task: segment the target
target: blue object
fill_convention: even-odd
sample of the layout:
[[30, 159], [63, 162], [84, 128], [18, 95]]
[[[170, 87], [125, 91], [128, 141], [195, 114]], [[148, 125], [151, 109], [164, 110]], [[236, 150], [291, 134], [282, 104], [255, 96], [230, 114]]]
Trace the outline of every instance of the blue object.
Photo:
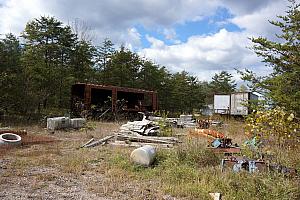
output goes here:
[[257, 161], [248, 161], [249, 165], [249, 172], [252, 173], [256, 171], [257, 169], [256, 164], [255, 166], [256, 162]]
[[212, 146], [215, 148], [217, 148], [222, 144], [220, 140], [218, 139], [217, 139], [212, 142]]

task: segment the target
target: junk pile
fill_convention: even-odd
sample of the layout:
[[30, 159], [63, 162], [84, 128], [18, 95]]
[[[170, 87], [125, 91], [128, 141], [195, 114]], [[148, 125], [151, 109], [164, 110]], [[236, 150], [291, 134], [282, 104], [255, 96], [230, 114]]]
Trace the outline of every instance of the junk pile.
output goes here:
[[193, 119], [193, 115], [180, 115], [179, 119], [177, 121], [177, 127], [180, 128], [178, 127], [183, 128], [193, 128], [197, 126], [196, 120]]
[[241, 151], [237, 144], [232, 145], [232, 140], [231, 138], [227, 138], [224, 134], [214, 130], [210, 129], [203, 129], [195, 128], [194, 130], [190, 130], [188, 134], [188, 136], [195, 137], [207, 137], [208, 139], [208, 144], [209, 142], [208, 148], [212, 150], [216, 153], [224, 153], [225, 155], [229, 155], [237, 153], [240, 153]]
[[244, 157], [231, 157], [226, 159], [222, 159], [221, 164], [221, 168], [223, 172], [226, 166], [227, 167], [231, 168], [233, 172], [239, 172], [243, 170], [249, 171], [250, 173], [257, 172], [266, 172], [271, 171], [284, 174], [284, 175], [291, 176], [296, 176], [297, 174], [297, 170], [295, 169], [276, 164], [270, 164], [262, 160], [255, 160]]
[[212, 149], [215, 153], [224, 153], [226, 155], [231, 155], [237, 153], [241, 153], [241, 150], [237, 144], [232, 145], [232, 139], [230, 138], [226, 138], [227, 137], [223, 138], [218, 138], [212, 141], [210, 144], [208, 148]]
[[142, 121], [138, 121], [128, 122], [120, 127], [120, 133], [125, 134], [135, 135], [140, 136], [140, 135], [151, 136], [155, 136], [159, 135], [159, 126], [154, 123], [154, 122], [149, 120], [144, 117], [143, 117]]
[[47, 129], [48, 131], [53, 133], [55, 130], [64, 129], [72, 128], [77, 129], [84, 127], [86, 123], [86, 119], [84, 118], [75, 118], [71, 119], [68, 117], [57, 117], [53, 118], [47, 118]]
[[81, 148], [85, 147], [85, 148], [108, 144], [116, 146], [139, 147], [146, 145], [151, 145], [157, 147], [157, 146], [167, 148], [173, 147], [175, 145], [180, 142], [177, 137], [162, 137], [158, 136], [159, 134], [159, 127], [152, 121], [148, 120], [144, 117], [142, 121], [129, 122], [125, 124], [120, 127], [120, 131], [113, 135], [107, 136], [99, 140], [92, 139], [83, 145], [82, 144]]
[[197, 124], [199, 125], [197, 125], [199, 129], [208, 129], [210, 127], [211, 123], [207, 118], [207, 120], [203, 119], [205, 120], [197, 120]]

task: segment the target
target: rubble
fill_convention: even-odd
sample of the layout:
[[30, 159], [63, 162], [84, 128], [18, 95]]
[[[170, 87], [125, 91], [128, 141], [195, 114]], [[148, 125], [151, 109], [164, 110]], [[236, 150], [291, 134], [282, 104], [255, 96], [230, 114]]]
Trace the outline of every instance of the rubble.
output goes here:
[[86, 123], [86, 119], [84, 118], [72, 118], [74, 119], [70, 119], [70, 127], [76, 129], [78, 129], [84, 127]]
[[154, 122], [149, 120], [144, 116], [142, 121], [129, 122], [125, 124], [120, 127], [120, 131], [112, 135], [103, 138], [97, 141], [91, 140], [85, 144], [80, 147], [93, 147], [99, 145], [103, 145], [107, 143], [111, 145], [119, 146], [138, 147], [146, 145], [144, 144], [163, 147], [167, 148], [172, 147], [176, 144], [180, 142], [178, 138], [172, 137], [159, 137], [159, 127]]
[[47, 118], [47, 130], [51, 132], [54, 132], [55, 130], [62, 129], [72, 128], [76, 129], [84, 127], [86, 123], [86, 119], [84, 118], [75, 118], [71, 119], [68, 117], [56, 117], [52, 118]]
[[295, 169], [276, 164], [270, 164], [263, 160], [255, 160], [244, 157], [229, 157], [231, 158], [223, 159], [221, 161], [221, 170], [223, 171], [226, 166], [232, 169], [233, 172], [240, 172], [241, 170], [245, 170], [250, 172], [250, 173], [267, 171], [271, 171], [284, 174], [284, 175], [291, 176], [296, 176], [297, 174], [297, 170]]
[[193, 119], [193, 115], [180, 115], [180, 116], [177, 122], [177, 127], [186, 128], [193, 128], [197, 126], [196, 120]]
[[145, 116], [142, 121], [138, 121], [128, 122], [120, 127], [120, 133], [126, 134], [141, 135], [147, 135], [152, 136], [159, 135], [159, 126], [157, 125], [152, 121], [145, 119]]

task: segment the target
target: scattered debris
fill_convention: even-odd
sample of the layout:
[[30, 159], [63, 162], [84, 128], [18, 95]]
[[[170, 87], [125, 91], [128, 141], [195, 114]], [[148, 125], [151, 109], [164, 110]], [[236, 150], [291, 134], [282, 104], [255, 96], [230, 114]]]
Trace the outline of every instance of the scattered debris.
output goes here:
[[21, 139], [22, 139], [19, 135], [12, 133], [4, 133], [0, 135], [0, 145], [12, 145], [14, 146], [21, 145]]
[[114, 135], [109, 135], [111, 136], [107, 136], [99, 140], [92, 142], [90, 142], [91, 140], [87, 143], [84, 145], [82, 146], [87, 148], [89, 147], [92, 147], [105, 144], [106, 142], [116, 136]]
[[47, 118], [47, 130], [53, 133], [55, 130], [62, 129], [72, 128], [77, 129], [85, 126], [86, 122], [86, 119], [84, 118], [77, 118], [71, 119], [68, 117], [56, 117], [54, 118]]
[[197, 120], [198, 126], [197, 128], [202, 129], [208, 129], [210, 127], [211, 123], [208, 119], [206, 120]]
[[221, 200], [221, 193], [209, 193], [210, 195], [213, 199], [214, 200]]
[[84, 118], [74, 118], [70, 120], [70, 127], [76, 129], [78, 129], [84, 127], [86, 123], [86, 119]]
[[144, 117], [142, 121], [138, 121], [128, 122], [120, 127], [120, 133], [126, 134], [141, 135], [147, 135], [152, 136], [159, 135], [159, 126], [157, 125], [152, 121], [146, 119], [144, 115]]
[[172, 137], [164, 137], [154, 136], [159, 134], [159, 127], [153, 121], [147, 120], [145, 114], [142, 121], [129, 122], [121, 126], [119, 132], [109, 136], [103, 138], [97, 141], [91, 140], [85, 144], [80, 147], [93, 147], [98, 145], [102, 145], [108, 143], [111, 145], [120, 146], [138, 147], [142, 146], [146, 144], [149, 145], [165, 147], [169, 148], [176, 144], [180, 142], [178, 138]]
[[180, 117], [177, 122], [177, 127], [180, 128], [178, 127], [183, 128], [193, 128], [197, 126], [196, 120], [193, 119], [193, 115], [180, 115]]
[[145, 145], [145, 146], [137, 148], [138, 149], [133, 150], [130, 156], [131, 160], [135, 163], [140, 165], [148, 167], [154, 162], [156, 155], [156, 151], [154, 147], [150, 145]]
[[96, 140], [93, 138], [92, 137], [89, 141], [79, 147], [82, 148], [90, 144]]
[[141, 136], [135, 136], [122, 134], [118, 134], [117, 137], [118, 140], [125, 140], [135, 142], [148, 142], [153, 143], [170, 144], [174, 144], [179, 142], [180, 141], [176, 138], [172, 137], [159, 137]]
[[69, 128], [70, 126], [70, 118], [68, 117], [56, 117], [54, 118], [47, 118], [47, 130], [51, 131], [52, 132], [53, 132], [58, 129]]
[[212, 149], [215, 153], [224, 153], [225, 155], [229, 155], [236, 154], [241, 152], [241, 150], [238, 146], [237, 144], [232, 145], [232, 139], [228, 138], [218, 138], [214, 140], [210, 143], [210, 144], [208, 148]]
[[255, 160], [243, 157], [231, 157], [228, 159], [222, 159], [221, 163], [221, 167], [222, 171], [224, 170], [225, 166], [227, 166], [233, 170], [235, 172], [240, 172], [241, 170], [245, 170], [250, 172], [251, 173], [258, 171], [276, 171], [274, 172], [285, 174], [283, 175], [296, 176], [297, 174], [297, 170], [292, 168], [287, 168], [287, 167], [276, 164], [270, 164], [262, 160]]
[[208, 129], [201, 129], [195, 128], [194, 130], [190, 130], [189, 132], [189, 136], [197, 136], [195, 137], [204, 136], [214, 138], [225, 138], [225, 135], [222, 133], [218, 132], [214, 130]]

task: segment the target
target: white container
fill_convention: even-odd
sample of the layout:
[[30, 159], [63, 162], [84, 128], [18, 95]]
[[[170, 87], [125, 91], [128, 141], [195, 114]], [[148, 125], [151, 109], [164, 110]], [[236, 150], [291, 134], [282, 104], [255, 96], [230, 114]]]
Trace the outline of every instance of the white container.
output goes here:
[[239, 92], [237, 93], [232, 93], [231, 96], [231, 105], [230, 114], [233, 115], [248, 115], [249, 113], [249, 111], [247, 105], [249, 102], [250, 104], [249, 100], [258, 100], [258, 96], [252, 93], [248, 92]]
[[145, 146], [138, 148], [133, 151], [132, 152], [130, 156], [131, 159], [134, 163], [145, 166], [149, 166], [154, 162], [156, 155], [156, 151], [154, 147], [150, 145], [145, 145]]
[[3, 133], [5, 134], [1, 134], [0, 137], [0, 145], [16, 145], [16, 146], [21, 144], [21, 137], [18, 135], [11, 133]]
[[215, 94], [214, 97], [214, 113], [221, 114], [229, 114], [230, 108], [230, 95], [221, 95]]
[[70, 120], [71, 126], [71, 127], [76, 129], [84, 127], [86, 123], [86, 119], [84, 118], [74, 118]]
[[58, 129], [69, 128], [70, 126], [70, 118], [68, 117], [57, 117], [53, 118], [48, 118], [47, 121], [47, 129], [53, 131]]

